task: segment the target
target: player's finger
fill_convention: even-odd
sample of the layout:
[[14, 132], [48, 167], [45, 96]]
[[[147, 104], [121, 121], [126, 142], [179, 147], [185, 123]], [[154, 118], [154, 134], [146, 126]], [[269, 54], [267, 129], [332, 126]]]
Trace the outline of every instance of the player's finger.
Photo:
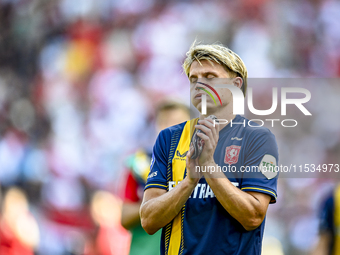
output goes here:
[[219, 139], [217, 139], [218, 137], [216, 132], [216, 128], [213, 127], [213, 123], [209, 122], [211, 121], [204, 120], [200, 120], [199, 123], [200, 124], [195, 126], [195, 127], [203, 132], [210, 137], [216, 141]]
[[216, 121], [210, 118], [206, 118], [205, 120], [204, 118], [205, 124], [206, 125], [211, 128], [213, 135], [214, 138], [217, 142], [218, 138], [218, 133], [216, 129], [216, 124], [214, 127], [214, 121]]
[[214, 129], [216, 133], [216, 141], [218, 141], [219, 137], [220, 126], [218, 122], [215, 122], [215, 126]]
[[211, 128], [204, 125], [195, 125], [195, 128], [202, 131], [203, 132], [207, 135], [210, 136], [210, 135], [213, 136]]
[[194, 151], [194, 147], [191, 145], [188, 152], [186, 156], [186, 162], [187, 176], [188, 174], [190, 178], [197, 177], [193, 171], [194, 167], [189, 167], [192, 165], [194, 165], [194, 162], [199, 159], [191, 159], [192, 154], [193, 156]]
[[189, 150], [186, 156], [186, 167], [188, 172], [190, 169], [190, 162], [192, 153], [192, 149], [191, 148], [193, 147], [190, 146]]
[[214, 137], [216, 140], [217, 141], [218, 141], [220, 128], [217, 120], [215, 119], [209, 118], [204, 119], [208, 121], [208, 123], [211, 123], [212, 124], [211, 129], [213, 133]]
[[215, 142], [210, 138], [210, 137], [203, 133], [197, 133], [197, 134], [204, 142], [205, 146], [208, 144], [210, 144], [211, 147], [215, 146], [213, 145], [215, 144], [211, 144]]
[[193, 154], [193, 150], [194, 150], [193, 146], [191, 145], [187, 154], [187, 159], [191, 158], [192, 154]]

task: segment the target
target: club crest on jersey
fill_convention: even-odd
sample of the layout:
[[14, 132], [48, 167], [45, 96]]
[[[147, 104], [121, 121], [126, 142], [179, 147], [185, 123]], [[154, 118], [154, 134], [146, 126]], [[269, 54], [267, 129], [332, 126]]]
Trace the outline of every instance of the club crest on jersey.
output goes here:
[[241, 146], [233, 145], [226, 147], [226, 151], [225, 155], [224, 162], [231, 165], [232, 164], [234, 164], [238, 162], [239, 153], [240, 153]]

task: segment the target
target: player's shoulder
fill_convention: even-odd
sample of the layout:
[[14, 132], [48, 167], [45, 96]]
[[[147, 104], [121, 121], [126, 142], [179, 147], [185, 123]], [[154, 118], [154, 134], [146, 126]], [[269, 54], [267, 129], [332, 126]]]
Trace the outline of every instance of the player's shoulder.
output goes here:
[[183, 130], [185, 126], [188, 121], [184, 121], [184, 122], [171, 126], [167, 128], [166, 128], [160, 132], [160, 135], [165, 136], [163, 137], [170, 138], [173, 134], [177, 133], [181, 133]]
[[[161, 131], [160, 132], [157, 138], [154, 148], [156, 150], [161, 150], [169, 152], [169, 149], [173, 141], [177, 144], [181, 135], [185, 125], [188, 122], [186, 121], [179, 124], [166, 128]], [[175, 138], [175, 140], [172, 139]]]
[[244, 134], [249, 138], [256, 138], [269, 136], [273, 138], [275, 138], [275, 135], [266, 127], [262, 126], [255, 122], [244, 117], [240, 117], [243, 118], [242, 123], [244, 119], [245, 121]]
[[185, 121], [183, 122], [173, 126], [168, 127], [167, 129], [168, 129], [170, 133], [179, 132], [183, 131], [185, 124], [189, 121]]

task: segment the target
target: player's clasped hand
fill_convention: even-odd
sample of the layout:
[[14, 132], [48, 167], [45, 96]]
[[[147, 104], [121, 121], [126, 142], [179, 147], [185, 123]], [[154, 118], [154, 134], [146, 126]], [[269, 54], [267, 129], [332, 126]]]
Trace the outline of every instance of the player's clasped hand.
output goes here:
[[191, 158], [194, 152], [194, 147], [191, 145], [186, 157], [186, 161], [187, 177], [191, 183], [196, 185], [199, 180], [202, 176], [203, 175], [199, 172], [197, 172], [196, 173], [195, 168], [198, 164], [198, 158], [194, 159]]
[[196, 134], [202, 139], [202, 141], [204, 144], [203, 149], [199, 157], [195, 159], [191, 158], [194, 153], [195, 148], [191, 144], [186, 160], [187, 176], [192, 183], [197, 183], [203, 174], [196, 170], [196, 166], [202, 166], [203, 164], [210, 165], [215, 164], [213, 156], [216, 148], [219, 137], [219, 125], [216, 124], [214, 128], [214, 121], [210, 118], [206, 118], [206, 119], [198, 121], [198, 125], [195, 125], [195, 128], [202, 131]]
[[198, 135], [204, 142], [204, 146], [201, 154], [199, 158], [198, 159], [198, 165], [214, 164], [214, 153], [218, 142], [219, 136], [219, 125], [217, 124], [216, 123], [214, 128], [214, 122], [211, 118], [206, 118], [198, 121], [198, 125], [195, 125], [195, 128], [202, 131], [202, 132], [197, 133], [197, 137]]

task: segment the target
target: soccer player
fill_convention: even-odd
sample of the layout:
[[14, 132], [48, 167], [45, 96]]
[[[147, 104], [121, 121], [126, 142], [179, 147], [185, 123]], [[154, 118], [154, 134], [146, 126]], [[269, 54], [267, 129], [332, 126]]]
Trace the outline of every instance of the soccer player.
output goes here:
[[319, 241], [311, 255], [333, 255], [340, 254], [340, 193], [340, 184], [334, 190], [331, 195], [327, 197], [323, 204], [321, 209], [319, 231]]
[[[140, 211], [142, 226], [151, 235], [162, 228], [161, 249], [161, 254], [217, 254], [240, 255], [256, 255], [261, 253], [261, 249], [266, 213], [269, 204], [276, 202], [277, 192], [277, 173], [267, 174], [261, 166], [275, 166], [278, 162], [278, 149], [274, 135], [266, 128], [248, 124], [248, 120], [241, 116], [233, 114], [233, 99], [230, 90], [225, 88], [215, 88], [221, 100], [221, 104], [214, 104], [213, 99], [207, 96], [207, 115], [200, 115], [199, 119], [194, 119], [166, 129], [160, 132], [153, 149], [152, 161]], [[241, 58], [231, 50], [219, 44], [205, 45], [199, 45], [193, 44], [189, 50], [183, 65], [184, 70], [190, 80], [191, 102], [200, 111], [202, 98], [208, 90], [200, 81], [204, 79], [212, 82], [220, 78], [231, 79], [233, 85], [242, 90], [245, 96], [247, 85], [247, 70]], [[194, 150], [190, 143], [195, 129], [203, 131], [197, 135], [205, 143], [199, 158], [191, 159]], [[214, 115], [219, 119], [229, 120], [227, 124], [214, 125], [213, 120], [204, 117]], [[210, 171], [204, 171], [208, 167], [218, 169], [218, 166], [225, 169], [232, 167], [238, 170], [234, 172]], [[247, 166], [263, 170], [250, 173], [243, 171]], [[202, 171], [195, 172], [198, 166]]]
[[[149, 236], [143, 229], [140, 222], [139, 210], [142, 199], [144, 189], [147, 176], [148, 176], [151, 157], [151, 150], [150, 152], [146, 149], [142, 149], [127, 158], [127, 166], [129, 170], [127, 181], [125, 185], [125, 196], [123, 204], [121, 222], [123, 227], [131, 231], [132, 235], [132, 239], [130, 249], [130, 255], [159, 255], [159, 240], [161, 236], [161, 232], [153, 236]], [[189, 108], [183, 104], [171, 101], [166, 101], [159, 105], [156, 111], [156, 131], [158, 132], [166, 128], [190, 119]]]

